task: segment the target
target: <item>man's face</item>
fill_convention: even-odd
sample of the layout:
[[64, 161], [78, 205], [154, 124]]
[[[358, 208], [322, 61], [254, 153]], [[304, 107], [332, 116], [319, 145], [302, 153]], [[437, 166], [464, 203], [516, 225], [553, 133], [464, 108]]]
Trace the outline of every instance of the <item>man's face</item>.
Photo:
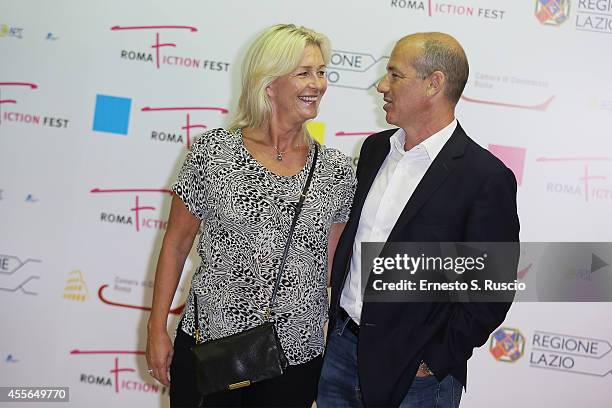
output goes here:
[[412, 61], [420, 54], [418, 47], [408, 42], [399, 42], [394, 48], [387, 66], [387, 73], [378, 84], [377, 91], [383, 94], [383, 98], [386, 103], [383, 108], [386, 112], [386, 122], [405, 129], [414, 123], [418, 123], [419, 119], [429, 102], [427, 96], [427, 81], [420, 76], [412, 65]]

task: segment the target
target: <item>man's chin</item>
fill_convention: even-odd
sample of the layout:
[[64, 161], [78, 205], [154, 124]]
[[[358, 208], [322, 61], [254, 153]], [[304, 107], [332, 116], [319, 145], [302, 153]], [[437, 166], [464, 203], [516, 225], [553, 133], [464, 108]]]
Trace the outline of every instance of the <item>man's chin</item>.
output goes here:
[[397, 125], [394, 120], [392, 115], [391, 114], [387, 112], [386, 115], [385, 119], [388, 124], [393, 125]]

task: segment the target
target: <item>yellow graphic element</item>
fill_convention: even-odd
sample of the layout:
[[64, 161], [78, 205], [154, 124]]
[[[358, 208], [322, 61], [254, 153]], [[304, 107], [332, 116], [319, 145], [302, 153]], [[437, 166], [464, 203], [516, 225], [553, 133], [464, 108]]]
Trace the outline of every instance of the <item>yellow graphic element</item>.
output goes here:
[[307, 122], [306, 126], [308, 131], [312, 138], [318, 142], [320, 144], [324, 144], [324, 138], [325, 124], [324, 122], [310, 121], [311, 122]]
[[4, 37], [8, 35], [9, 31], [9, 29], [8, 25], [4, 24], [3, 24], [1, 25], [0, 26], [0, 37]]
[[87, 287], [81, 271], [80, 270], [76, 270], [69, 273], [69, 277], [66, 282], [63, 297], [65, 299], [79, 301], [83, 302], [89, 298]]

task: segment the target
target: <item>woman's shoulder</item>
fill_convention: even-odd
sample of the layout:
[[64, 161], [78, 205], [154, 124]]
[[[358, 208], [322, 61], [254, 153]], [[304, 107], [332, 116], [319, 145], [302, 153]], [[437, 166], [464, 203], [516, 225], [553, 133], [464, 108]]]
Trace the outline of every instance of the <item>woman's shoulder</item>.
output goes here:
[[222, 128], [215, 128], [206, 131], [198, 135], [195, 140], [194, 145], [200, 144], [204, 144], [212, 142], [225, 142], [231, 139], [236, 137], [236, 132], [232, 132], [229, 130]]
[[324, 145], [319, 145], [321, 158], [326, 162], [332, 165], [343, 166], [350, 165], [351, 161], [351, 158], [342, 152], [338, 149]]
[[233, 145], [239, 137], [237, 133], [223, 128], [213, 128], [197, 136], [191, 147], [191, 150], [196, 151], [208, 151], [216, 146], [223, 145]]
[[354, 172], [352, 164], [352, 158], [348, 156], [336, 148], [328, 147], [324, 145], [320, 145], [320, 153], [321, 161], [327, 166], [331, 168], [336, 172], [344, 173], [353, 174]]

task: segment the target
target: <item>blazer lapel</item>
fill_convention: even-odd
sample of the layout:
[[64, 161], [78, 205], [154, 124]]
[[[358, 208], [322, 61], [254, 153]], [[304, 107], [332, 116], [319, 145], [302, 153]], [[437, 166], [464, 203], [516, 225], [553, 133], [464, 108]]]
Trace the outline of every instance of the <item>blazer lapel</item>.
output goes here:
[[[348, 274], [354, 241], [359, 224], [364, 203], [373, 182], [390, 149], [389, 139], [398, 129], [390, 129], [379, 134], [370, 136], [378, 139], [372, 140], [373, 145], [368, 150], [367, 156], [360, 157], [360, 161], [358, 169], [358, 184], [353, 201], [350, 218], [339, 240], [334, 259], [334, 271], [332, 275], [332, 286], [337, 285], [338, 290], [332, 290], [332, 294], [341, 292], [347, 275]], [[340, 296], [337, 296], [336, 301], [331, 307], [335, 310], [339, 306]]]
[[458, 122], [457, 127], [447, 142], [431, 164], [401, 213], [388, 238], [387, 242], [395, 242], [399, 237], [400, 233], [406, 225], [418, 212], [431, 196], [445, 180], [450, 173], [452, 169], [457, 163], [457, 159], [463, 155], [467, 144], [467, 136], [461, 127]]
[[377, 140], [368, 153], [367, 157], [359, 157], [364, 161], [362, 164], [362, 174], [358, 181], [357, 189], [354, 196], [351, 220], [355, 226], [355, 231], [360, 219], [362, 209], [370, 189], [374, 181], [379, 170], [387, 156], [390, 150], [389, 138], [399, 129], [386, 130], [387, 134], [379, 140]]

